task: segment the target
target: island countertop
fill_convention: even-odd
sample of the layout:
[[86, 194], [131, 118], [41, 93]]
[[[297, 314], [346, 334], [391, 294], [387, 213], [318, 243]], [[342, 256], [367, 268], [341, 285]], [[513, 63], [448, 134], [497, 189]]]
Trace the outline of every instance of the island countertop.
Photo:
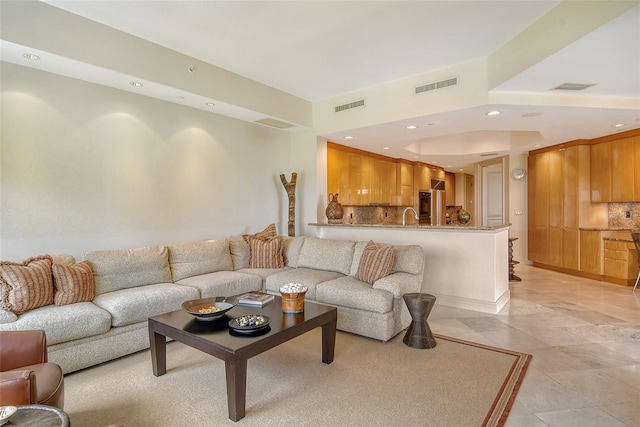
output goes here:
[[503, 224], [495, 226], [479, 226], [457, 225], [444, 225], [436, 226], [420, 224], [407, 225], [395, 224], [343, 224], [313, 223], [309, 223], [308, 226], [323, 227], [333, 227], [356, 228], [396, 229], [406, 229], [424, 231], [432, 230], [443, 231], [494, 231], [509, 227], [512, 224]]

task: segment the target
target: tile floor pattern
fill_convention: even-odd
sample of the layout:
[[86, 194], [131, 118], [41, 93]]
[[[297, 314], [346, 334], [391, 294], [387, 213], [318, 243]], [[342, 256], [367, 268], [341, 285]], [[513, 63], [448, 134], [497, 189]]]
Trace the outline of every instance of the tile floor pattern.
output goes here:
[[511, 300], [498, 315], [493, 315], [441, 306], [436, 303], [428, 321], [433, 332], [466, 340], [532, 354], [533, 358], [506, 423], [506, 427], [528, 427], [559, 426], [599, 427], [640, 426], [640, 288], [634, 293], [631, 288], [600, 282], [520, 264], [516, 266], [515, 273], [523, 281], [510, 283]]

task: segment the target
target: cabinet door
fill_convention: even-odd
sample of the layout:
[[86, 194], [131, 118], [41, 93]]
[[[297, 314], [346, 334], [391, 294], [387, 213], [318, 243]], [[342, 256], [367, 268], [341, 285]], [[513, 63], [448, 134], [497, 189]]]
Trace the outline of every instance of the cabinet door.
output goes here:
[[388, 203], [393, 205], [397, 204], [397, 192], [396, 194], [397, 183], [396, 164], [392, 161], [383, 160], [380, 166], [380, 180], [381, 202], [384, 203]]
[[376, 158], [370, 158], [370, 171], [369, 178], [370, 182], [369, 189], [369, 203], [381, 203], [383, 202], [381, 177], [383, 168], [383, 160]]
[[329, 147], [327, 151], [327, 194], [332, 193], [338, 193], [341, 204], [349, 205], [349, 193], [350, 187], [349, 183], [350, 171], [349, 156], [347, 152]]
[[451, 173], [445, 173], [445, 190], [446, 206], [452, 206], [456, 205], [455, 200], [455, 174]]
[[640, 202], [640, 136], [636, 136], [634, 139], [634, 162], [635, 168], [634, 166], [635, 171], [634, 180], [634, 201]]
[[549, 224], [549, 205], [550, 179], [550, 155], [546, 152], [534, 156], [533, 161], [534, 164], [532, 169], [536, 171], [533, 177], [530, 176], [535, 193], [528, 192], [535, 195], [535, 202], [532, 207], [533, 209], [533, 226], [536, 228], [548, 228]]
[[549, 253], [548, 260], [548, 264], [559, 267], [562, 266], [563, 256], [563, 230], [558, 227], [550, 227], [548, 230], [548, 243], [549, 241], [548, 249]]
[[579, 269], [579, 229], [563, 229], [562, 238], [562, 267], [578, 271]]
[[549, 158], [548, 166], [549, 168], [548, 180], [549, 184], [548, 192], [549, 200], [549, 227], [555, 228], [559, 228], [562, 226], [563, 216], [563, 194], [564, 184], [562, 179], [563, 177], [563, 152], [556, 150], [545, 153]]
[[611, 142], [596, 144], [591, 146], [591, 165], [590, 169], [591, 175], [591, 202], [607, 202], [611, 201], [611, 159], [612, 155], [611, 146]]
[[562, 219], [562, 227], [567, 228], [574, 229], [578, 228], [579, 223], [578, 219], [579, 193], [579, 147], [575, 146], [564, 150], [563, 155], [562, 180], [563, 196]]
[[603, 273], [602, 264], [602, 248], [601, 250], [602, 243], [601, 232], [597, 231], [584, 230], [580, 230], [580, 271], [593, 274], [600, 275]]
[[634, 200], [634, 181], [635, 177], [634, 162], [634, 137], [617, 140], [611, 142], [611, 201], [616, 202], [628, 202]]

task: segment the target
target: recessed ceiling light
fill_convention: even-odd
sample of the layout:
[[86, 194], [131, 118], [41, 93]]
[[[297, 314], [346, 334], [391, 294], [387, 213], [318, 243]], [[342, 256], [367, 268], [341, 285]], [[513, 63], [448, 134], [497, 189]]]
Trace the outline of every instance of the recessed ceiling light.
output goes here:
[[411, 130], [416, 129], [419, 127], [415, 125], [410, 125], [406, 127], [406, 129], [410, 129]]
[[354, 137], [350, 135], [346, 136], [345, 135], [344, 139], [354, 139]]
[[208, 102], [204, 104], [206, 105], [204, 106], [211, 107], [215, 106], [215, 104], [211, 102]]
[[459, 169], [460, 172], [463, 172], [465, 170], [463, 169]]
[[534, 144], [531, 146], [535, 147], [539, 147], [542, 145], [540, 144]]
[[136, 87], [141, 87], [144, 85], [140, 82], [133, 81], [129, 83], [131, 84], [129, 85]]
[[626, 125], [622, 123], [618, 123], [611, 126], [615, 128], [620, 128], [625, 126]]
[[32, 60], [40, 60], [40, 57], [37, 55], [29, 53], [24, 53], [23, 56], [25, 59]]
[[391, 148], [389, 147], [383, 147], [383, 150], [388, 150]]
[[501, 114], [501, 113], [502, 112], [498, 111], [493, 110], [495, 111], [490, 111], [485, 114], [488, 116], [493, 116]]

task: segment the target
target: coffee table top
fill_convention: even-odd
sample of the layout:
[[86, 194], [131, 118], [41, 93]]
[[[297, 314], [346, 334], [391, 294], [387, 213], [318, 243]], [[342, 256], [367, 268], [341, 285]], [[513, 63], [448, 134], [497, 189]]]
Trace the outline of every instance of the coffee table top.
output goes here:
[[[275, 296], [274, 301], [263, 307], [257, 307], [237, 305], [226, 313], [220, 319], [209, 321], [198, 320], [192, 315], [183, 310], [179, 310], [150, 318], [149, 321], [154, 323], [154, 328], [160, 332], [177, 339], [173, 334], [182, 333], [203, 340], [220, 348], [234, 352], [260, 341], [275, 339], [282, 341], [290, 339], [304, 332], [327, 323], [328, 319], [337, 317], [337, 308], [312, 302], [306, 300], [304, 312], [295, 314], [283, 314], [280, 296]], [[269, 317], [270, 323], [268, 327], [253, 334], [239, 334], [231, 330], [228, 324], [231, 319], [248, 314], [257, 314]], [[233, 302], [234, 297], [229, 297], [229, 302]]]

